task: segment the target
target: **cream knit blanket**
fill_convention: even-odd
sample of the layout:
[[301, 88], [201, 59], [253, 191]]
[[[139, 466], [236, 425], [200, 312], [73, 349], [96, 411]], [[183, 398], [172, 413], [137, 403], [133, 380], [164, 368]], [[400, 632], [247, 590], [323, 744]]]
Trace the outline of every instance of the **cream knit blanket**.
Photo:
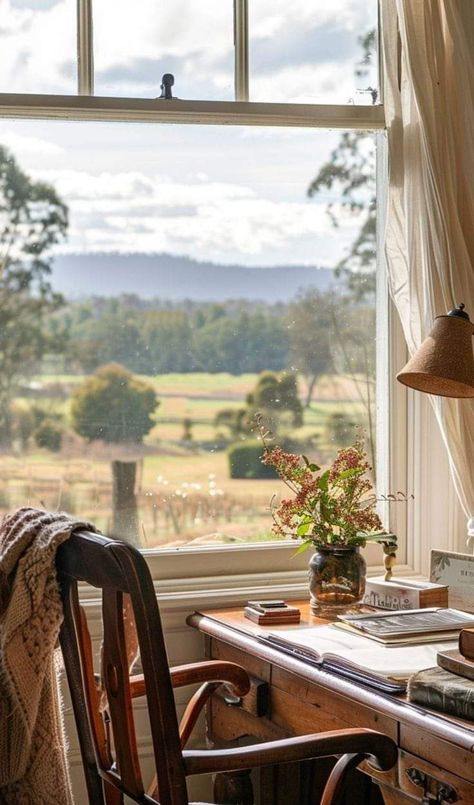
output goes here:
[[56, 577], [55, 558], [57, 547], [79, 528], [96, 531], [91, 524], [74, 520], [67, 515], [28, 508], [23, 508], [4, 519], [0, 527], [0, 803], [10, 805], [70, 805], [73, 801], [66, 758], [66, 746], [62, 721], [58, 683], [57, 642], [63, 615], [59, 588]]

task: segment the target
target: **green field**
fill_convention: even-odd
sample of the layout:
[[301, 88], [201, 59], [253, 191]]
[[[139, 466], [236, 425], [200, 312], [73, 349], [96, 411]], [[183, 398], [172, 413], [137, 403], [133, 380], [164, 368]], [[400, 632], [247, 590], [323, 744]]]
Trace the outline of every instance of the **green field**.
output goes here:
[[[143, 544], [147, 546], [184, 544], [192, 541], [221, 542], [271, 538], [271, 518], [269, 507], [272, 496], [281, 494], [282, 486], [279, 481], [229, 479], [224, 433], [215, 431], [214, 419], [220, 409], [243, 406], [247, 394], [255, 386], [257, 375], [201, 374], [172, 374], [143, 378], [154, 385], [160, 401], [156, 414], [156, 425], [148, 436], [144, 447], [130, 450], [98, 443], [88, 444], [71, 432], [65, 437], [59, 454], [31, 446], [22, 453], [3, 455], [0, 467], [0, 510], [4, 511], [26, 503], [54, 508], [63, 508], [91, 519], [105, 531], [111, 528], [111, 480], [110, 459], [139, 459], [138, 501]], [[342, 411], [350, 420], [361, 422], [364, 417], [363, 407], [351, 382], [339, 377], [322, 377], [312, 403], [304, 414], [304, 426], [291, 432], [292, 437], [313, 446], [319, 461], [331, 458], [337, 447], [330, 439], [326, 429], [327, 416]], [[22, 398], [24, 403], [35, 403], [68, 417], [69, 396], [82, 377], [57, 375], [37, 377], [33, 392]], [[183, 442], [183, 421], [186, 417], [192, 421], [192, 442]], [[301, 382], [300, 395], [306, 390]]]

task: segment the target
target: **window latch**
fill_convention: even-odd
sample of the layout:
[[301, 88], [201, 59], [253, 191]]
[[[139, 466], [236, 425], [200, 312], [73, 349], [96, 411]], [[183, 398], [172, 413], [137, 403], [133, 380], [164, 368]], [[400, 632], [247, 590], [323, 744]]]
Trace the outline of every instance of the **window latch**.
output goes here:
[[161, 90], [161, 94], [158, 99], [174, 100], [175, 98], [172, 93], [172, 88], [174, 84], [174, 75], [169, 73], [165, 73], [162, 78], [162, 82], [160, 86]]

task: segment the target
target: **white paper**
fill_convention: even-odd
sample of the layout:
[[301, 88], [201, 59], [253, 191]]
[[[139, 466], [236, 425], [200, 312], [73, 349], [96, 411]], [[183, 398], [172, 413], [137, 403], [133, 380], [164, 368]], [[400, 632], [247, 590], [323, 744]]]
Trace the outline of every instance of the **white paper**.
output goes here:
[[367, 638], [337, 630], [329, 625], [318, 627], [309, 627], [275, 630], [274, 635], [288, 642], [311, 650], [324, 659], [326, 656], [337, 657], [347, 661], [351, 664], [382, 678], [406, 679], [414, 673], [437, 665], [437, 652], [457, 648], [458, 639], [427, 644], [403, 647], [393, 647], [376, 644]]

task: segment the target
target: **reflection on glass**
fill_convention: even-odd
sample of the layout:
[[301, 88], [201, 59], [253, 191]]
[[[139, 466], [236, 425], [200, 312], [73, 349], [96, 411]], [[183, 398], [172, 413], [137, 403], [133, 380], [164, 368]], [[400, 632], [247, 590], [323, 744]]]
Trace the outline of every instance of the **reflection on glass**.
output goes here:
[[3, 0], [0, 4], [1, 23], [0, 28], [0, 92], [15, 93], [75, 94], [77, 90], [76, 49], [76, 0]]
[[298, 0], [289, 3], [285, 0], [250, 0], [249, 7], [250, 55], [250, 97], [251, 101], [335, 104], [372, 104], [378, 85], [376, 49], [374, 33], [377, 27], [377, 0], [334, 0], [330, 2]]
[[234, 61], [233, 40], [233, 0], [174, 0], [168, 3], [158, 3], [154, 0], [99, 0], [94, 6], [95, 94], [125, 97], [144, 97], [153, 98], [159, 96], [162, 75], [169, 72], [175, 75], [174, 95], [182, 99], [233, 100], [233, 65]]
[[[12, 189], [4, 181], [0, 191], [5, 206], [0, 237], [0, 250], [7, 267], [0, 280], [0, 439], [2, 454], [0, 477], [0, 513], [25, 503], [64, 508], [145, 547], [207, 543], [223, 544], [272, 538], [269, 506], [272, 496], [285, 494], [285, 487], [262, 466], [252, 430], [252, 415], [261, 410], [280, 444], [309, 456], [322, 466], [333, 459], [338, 448], [353, 441], [357, 424], [365, 428], [368, 452], [374, 451], [374, 356], [375, 334], [374, 269], [373, 139], [360, 133], [348, 146], [346, 133], [292, 130], [8, 121], [0, 125], [0, 167], [10, 166], [9, 178], [28, 177], [20, 227], [8, 215]], [[352, 160], [352, 188], [321, 183], [321, 170], [333, 159]], [[15, 227], [15, 249], [11, 251], [11, 225]], [[343, 208], [344, 189], [351, 210]]]

